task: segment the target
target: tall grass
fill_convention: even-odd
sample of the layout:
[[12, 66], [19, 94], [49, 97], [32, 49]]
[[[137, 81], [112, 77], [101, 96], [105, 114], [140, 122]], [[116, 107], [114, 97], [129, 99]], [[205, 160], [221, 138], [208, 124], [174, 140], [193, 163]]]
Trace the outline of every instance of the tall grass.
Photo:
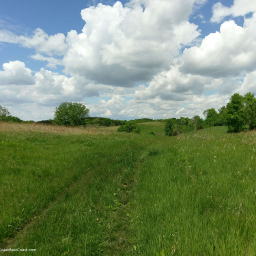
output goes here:
[[161, 147], [162, 151], [156, 151], [155, 156], [150, 157], [141, 170], [139, 181], [137, 182], [135, 198], [136, 205], [133, 215], [133, 233], [135, 233], [133, 253], [145, 255], [254, 255], [256, 251], [255, 233], [256, 229], [255, 220], [256, 200], [255, 145], [256, 133], [242, 134], [226, 134], [226, 128], [214, 128], [192, 134], [188, 134], [181, 137], [171, 138]]
[[180, 135], [176, 137], [160, 136], [148, 136], [148, 132], [153, 131], [160, 134], [160, 128], [153, 123], [145, 123], [143, 135], [117, 133], [113, 130], [100, 130], [101, 134], [81, 134], [71, 130], [60, 135], [55, 132], [44, 132], [32, 129], [28, 131], [23, 127], [18, 131], [0, 129], [0, 222], [1, 248], [35, 248], [37, 255], [205, 255], [254, 255], [256, 250], [255, 233], [256, 191], [255, 154], [256, 132], [227, 134], [225, 127], [218, 127]]

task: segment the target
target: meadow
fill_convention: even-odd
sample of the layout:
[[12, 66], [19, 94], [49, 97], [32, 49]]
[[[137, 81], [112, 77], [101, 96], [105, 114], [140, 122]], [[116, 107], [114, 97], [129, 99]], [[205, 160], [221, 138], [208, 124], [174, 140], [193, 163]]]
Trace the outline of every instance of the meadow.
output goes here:
[[[216, 127], [179, 135], [175, 137], [164, 136], [164, 122], [152, 122], [139, 124], [142, 134], [116, 133], [117, 127], [100, 127], [74, 128], [29, 124], [16, 124], [0, 122], [0, 249], [0, 255], [10, 254], [3, 249], [12, 248], [37, 249], [30, 254], [43, 255], [160, 255], [256, 255], [256, 227], [255, 223], [256, 211], [256, 178], [255, 165], [256, 131], [228, 135], [226, 127]], [[20, 255], [20, 252], [9, 252], [13, 255]], [[152, 131], [157, 135], [149, 135]]]

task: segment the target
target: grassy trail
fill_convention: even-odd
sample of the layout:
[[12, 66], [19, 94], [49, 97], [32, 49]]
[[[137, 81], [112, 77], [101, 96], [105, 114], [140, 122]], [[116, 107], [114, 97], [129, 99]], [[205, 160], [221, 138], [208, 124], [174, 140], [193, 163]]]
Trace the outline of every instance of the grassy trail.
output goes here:
[[[151, 130], [160, 131], [159, 125], [151, 126], [147, 123], [144, 135], [125, 134], [89, 135], [60, 135], [33, 133], [0, 133], [0, 142], [3, 140], [1, 157], [6, 156], [0, 168], [0, 193], [8, 198], [0, 197], [0, 203], [5, 211], [0, 211], [2, 246], [16, 248], [36, 248], [36, 255], [153, 255], [256, 255], [256, 227], [255, 223], [256, 213], [256, 160], [255, 156], [256, 144], [256, 132], [227, 134], [225, 126], [173, 137], [145, 135]], [[14, 167], [13, 160], [20, 168], [18, 172]], [[16, 150], [22, 146], [22, 153]], [[12, 199], [13, 204], [7, 204]], [[6, 194], [6, 188], [10, 193]]]
[[[63, 255], [67, 254], [78, 255], [96, 255], [109, 251], [111, 255], [119, 241], [125, 238], [117, 237], [116, 232], [125, 237], [124, 217], [119, 212], [125, 212], [130, 199], [129, 195], [132, 187], [135, 165], [143, 152], [151, 142], [141, 143], [137, 135], [131, 137], [130, 135], [90, 136], [83, 137], [71, 135], [59, 136], [51, 134], [29, 133], [23, 132], [14, 134], [2, 133], [2, 155], [6, 158], [4, 164], [0, 168], [2, 185], [0, 191], [4, 196], [1, 201], [4, 211], [0, 211], [1, 217], [1, 248], [36, 248], [38, 255]], [[16, 152], [20, 145], [22, 152]], [[15, 158], [15, 166], [13, 166], [13, 158]], [[7, 204], [11, 199], [13, 204]], [[19, 165], [19, 172], [15, 169]]]

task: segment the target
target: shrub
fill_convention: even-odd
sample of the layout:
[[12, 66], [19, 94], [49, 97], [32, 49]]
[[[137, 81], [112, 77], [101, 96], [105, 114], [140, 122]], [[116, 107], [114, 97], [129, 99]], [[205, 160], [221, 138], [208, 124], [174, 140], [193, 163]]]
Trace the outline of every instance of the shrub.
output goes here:
[[120, 132], [125, 132], [129, 133], [133, 132], [139, 134], [141, 133], [141, 131], [139, 127], [137, 126], [135, 122], [127, 122], [126, 124], [119, 127], [117, 131]]
[[172, 136], [173, 134], [173, 136], [177, 136], [179, 133], [177, 129], [174, 129], [173, 132]]
[[103, 118], [101, 121], [101, 124], [105, 126], [109, 127], [112, 123], [111, 119], [107, 118]]
[[170, 119], [168, 120], [167, 120], [165, 128], [165, 135], [169, 136], [173, 136], [174, 126], [174, 120]]

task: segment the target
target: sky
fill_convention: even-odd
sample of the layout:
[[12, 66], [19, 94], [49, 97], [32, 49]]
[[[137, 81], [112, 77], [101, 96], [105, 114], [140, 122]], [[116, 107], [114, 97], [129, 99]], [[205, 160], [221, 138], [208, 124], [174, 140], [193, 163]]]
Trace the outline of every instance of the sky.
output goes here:
[[218, 109], [227, 103], [234, 93], [245, 94], [249, 92], [256, 93], [256, 1], [252, 0], [129, 0], [114, 1], [110, 0], [22, 0], [0, 0], [0, 105], [7, 108], [11, 114], [25, 120], [40, 120], [53, 119], [55, 110], [62, 102], [82, 102], [90, 111], [90, 116], [105, 117], [124, 120], [143, 118], [161, 119], [176, 117], [192, 117], [196, 115], [203, 117], [203, 111], [210, 108]]

